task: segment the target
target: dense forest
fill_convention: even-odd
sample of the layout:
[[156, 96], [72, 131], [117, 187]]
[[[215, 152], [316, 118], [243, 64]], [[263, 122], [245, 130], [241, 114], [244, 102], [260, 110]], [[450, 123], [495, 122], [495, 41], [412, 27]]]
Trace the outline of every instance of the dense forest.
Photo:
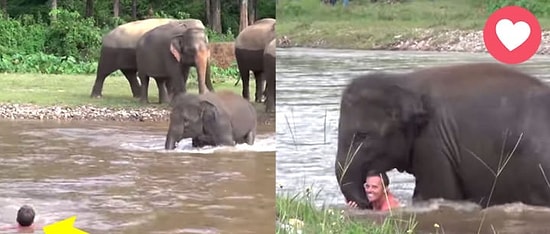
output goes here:
[[268, 17], [275, 18], [275, 8], [276, 0], [0, 0], [0, 6], [2, 13], [0, 20], [0, 72], [76, 73], [95, 73], [101, 42], [101, 37], [118, 25], [136, 20], [151, 18], [176, 18], [180, 19], [191, 18], [200, 19], [207, 26], [210, 41], [232, 41], [242, 28], [256, 19]]

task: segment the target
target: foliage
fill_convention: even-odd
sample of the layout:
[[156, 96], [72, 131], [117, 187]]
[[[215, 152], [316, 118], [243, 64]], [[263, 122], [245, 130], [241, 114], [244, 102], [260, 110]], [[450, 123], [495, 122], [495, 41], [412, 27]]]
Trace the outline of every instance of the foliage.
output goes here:
[[316, 197], [308, 187], [304, 193], [300, 193], [293, 195], [286, 194], [276, 196], [276, 208], [278, 224], [277, 222], [276, 233], [356, 233], [390, 234], [397, 233], [413, 233], [417, 222], [411, 217], [405, 220], [399, 218], [395, 215], [386, 217], [378, 223], [365, 220], [356, 220], [346, 214], [344, 210], [338, 210], [326, 207], [319, 208], [315, 206], [314, 201]]
[[62, 9], [56, 9], [49, 13], [57, 15], [57, 20], [51, 23], [47, 30], [46, 39], [47, 43], [45, 45], [45, 52], [49, 54], [53, 54], [57, 56], [71, 56], [86, 61], [95, 60], [99, 55], [99, 48], [101, 44], [101, 36], [100, 29], [94, 25], [94, 22], [90, 19], [82, 18], [78, 12], [72, 12]]
[[[118, 25], [135, 20], [132, 15], [132, 0], [120, 0], [120, 8], [119, 17], [113, 17], [113, 1], [95, 0], [92, 17], [85, 17], [86, 9], [86, 1], [78, 0], [68, 0], [58, 1], [57, 9], [51, 10], [49, 0], [8, 0], [8, 15], [0, 14], [0, 72], [28, 72], [50, 74], [91, 74], [95, 73], [101, 45], [102, 36]], [[141, 19], [153, 17], [162, 17], [182, 19], [189, 18], [199, 19], [208, 26], [204, 0], [187, 0], [184, 5], [181, 0], [137, 0], [136, 19]], [[222, 1], [221, 11], [223, 34], [217, 33], [208, 27], [207, 32], [210, 42], [233, 41], [238, 33], [240, 12], [238, 1]], [[258, 18], [269, 17], [275, 17], [275, 0], [258, 0], [257, 12]], [[213, 67], [213, 73], [217, 79], [236, 77], [236, 68], [232, 67], [226, 70]], [[54, 21], [51, 16], [56, 16]]]
[[491, 13], [503, 7], [513, 5], [522, 7], [527, 9], [537, 17], [545, 17], [550, 16], [550, 0], [485, 0], [484, 3], [487, 11]]
[[[351, 0], [348, 7], [343, 7], [340, 0], [334, 7], [329, 4], [319, 4], [319, 0], [279, 0], [277, 7], [277, 37], [287, 37], [290, 45], [330, 48], [353, 49], [379, 49], [389, 45], [424, 38], [432, 35], [452, 33], [461, 30], [482, 30], [488, 17], [492, 12], [487, 7], [488, 2], [495, 2], [500, 0], [466, 0], [462, 1], [452, 0], [410, 0], [399, 3], [389, 4], [381, 0], [375, 4], [368, 0]], [[537, 16], [543, 30], [550, 29], [550, 16]], [[530, 2], [541, 7], [537, 10], [544, 9], [543, 2], [550, 0], [522, 1], [526, 4]], [[520, 0], [514, 2], [523, 5]], [[544, 5], [550, 7], [550, 4]]]

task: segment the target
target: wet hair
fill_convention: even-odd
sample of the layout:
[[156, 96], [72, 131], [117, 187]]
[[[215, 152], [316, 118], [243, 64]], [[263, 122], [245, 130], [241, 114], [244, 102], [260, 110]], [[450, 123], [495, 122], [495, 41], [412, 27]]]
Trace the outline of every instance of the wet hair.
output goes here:
[[386, 173], [384, 172], [369, 171], [367, 174], [366, 178], [374, 176], [381, 176], [383, 183], [386, 188], [389, 186], [390, 181]]
[[20, 226], [27, 227], [32, 225], [34, 221], [35, 215], [35, 211], [31, 207], [27, 205], [23, 205], [18, 211], [16, 220], [19, 224]]

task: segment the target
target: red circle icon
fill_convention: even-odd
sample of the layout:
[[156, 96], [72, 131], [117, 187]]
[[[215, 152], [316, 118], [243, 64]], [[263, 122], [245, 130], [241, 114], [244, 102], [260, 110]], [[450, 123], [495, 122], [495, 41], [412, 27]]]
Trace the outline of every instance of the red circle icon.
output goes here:
[[542, 35], [540, 25], [536, 17], [527, 9], [517, 6], [508, 6], [499, 9], [489, 16], [485, 24], [483, 32], [483, 37], [485, 46], [490, 54], [496, 59], [501, 62], [509, 64], [516, 64], [524, 62], [533, 56], [540, 47]]

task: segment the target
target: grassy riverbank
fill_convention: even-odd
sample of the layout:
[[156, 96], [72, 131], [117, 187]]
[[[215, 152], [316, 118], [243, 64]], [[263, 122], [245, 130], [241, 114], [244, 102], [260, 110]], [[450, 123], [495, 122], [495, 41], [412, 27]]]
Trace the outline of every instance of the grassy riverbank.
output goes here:
[[[29, 104], [33, 104], [41, 106], [51, 106], [55, 105], [64, 106], [75, 106], [88, 105], [100, 107], [161, 107], [165, 105], [154, 104], [158, 101], [158, 92], [155, 81], [151, 80], [149, 84], [149, 100], [152, 104], [146, 105], [140, 104], [138, 99], [133, 99], [129, 84], [125, 77], [120, 75], [111, 75], [105, 79], [103, 91], [102, 90], [103, 97], [99, 99], [94, 98], [90, 98], [91, 89], [95, 81], [95, 75], [65, 75], [43, 74], [18, 74], [6, 73], [2, 75], [2, 86], [0, 86], [0, 103]], [[235, 87], [236, 78], [219, 79], [213, 85], [216, 90], [228, 89], [240, 94], [242, 87], [241, 82]], [[198, 93], [197, 86], [197, 80], [192, 73], [188, 80], [188, 91], [192, 93]], [[254, 82], [251, 82], [250, 90], [254, 90]]]
[[[450, 31], [477, 31], [482, 30], [488, 16], [502, 5], [504, 1], [492, 0], [409, 0], [402, 3], [388, 4], [381, 0], [376, 3], [370, 3], [370, 0], [364, 0], [350, 1], [350, 5], [344, 9], [340, 0], [336, 6], [321, 4], [319, 0], [302, 0], [298, 1], [280, 0], [277, 9], [277, 32], [279, 40], [286, 35], [292, 46], [330, 48], [363, 49], [386, 48], [401, 41], [416, 40]], [[549, 8], [534, 1], [517, 1], [518, 5], [529, 4], [530, 8], [541, 10], [532, 11], [538, 18], [543, 30], [550, 30], [550, 15], [546, 13]], [[443, 36], [437, 40], [446, 40]], [[454, 39], [449, 36], [448, 40]]]
[[280, 234], [287, 233], [317, 233], [322, 234], [327, 233], [340, 233], [357, 234], [361, 233], [383, 234], [406, 233], [414, 233], [416, 222], [413, 220], [403, 220], [398, 217], [392, 216], [388, 216], [378, 223], [374, 221], [354, 219], [348, 216], [344, 210], [338, 210], [324, 207], [319, 208], [314, 205], [315, 196], [309, 189], [305, 193], [301, 193], [294, 195], [286, 194], [282, 195], [276, 194], [276, 210], [278, 223], [276, 229], [276, 233]]

